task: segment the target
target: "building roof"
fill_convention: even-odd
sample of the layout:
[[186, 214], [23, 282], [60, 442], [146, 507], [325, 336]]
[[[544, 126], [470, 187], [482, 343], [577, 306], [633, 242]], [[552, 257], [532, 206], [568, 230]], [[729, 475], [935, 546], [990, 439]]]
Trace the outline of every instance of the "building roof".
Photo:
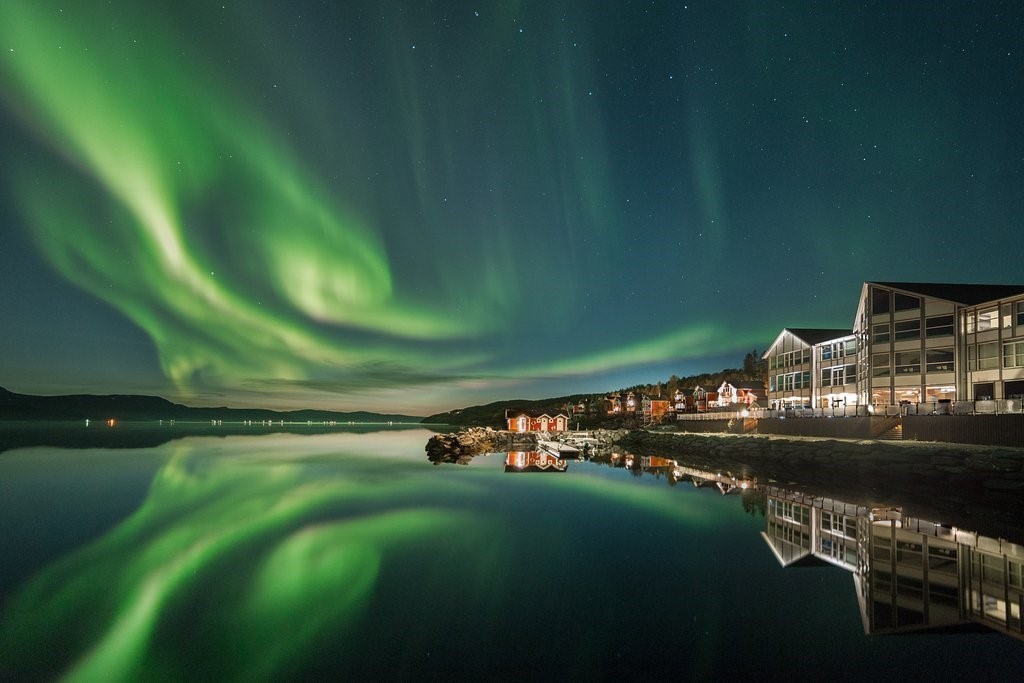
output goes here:
[[844, 337], [853, 334], [851, 329], [802, 328], [784, 328], [792, 334], [811, 346], [823, 342]]
[[1024, 285], [963, 284], [951, 283], [921, 283], [899, 282], [868, 282], [872, 284], [894, 289], [898, 289], [928, 297], [941, 299], [966, 305], [974, 305], [1009, 297], [1024, 294]]
[[532, 418], [538, 418], [542, 417], [555, 418], [559, 416], [569, 418], [564, 411], [533, 410], [529, 409], [521, 410], [510, 409], [506, 411], [506, 419], [511, 418], [515, 418], [520, 416], [524, 416]]

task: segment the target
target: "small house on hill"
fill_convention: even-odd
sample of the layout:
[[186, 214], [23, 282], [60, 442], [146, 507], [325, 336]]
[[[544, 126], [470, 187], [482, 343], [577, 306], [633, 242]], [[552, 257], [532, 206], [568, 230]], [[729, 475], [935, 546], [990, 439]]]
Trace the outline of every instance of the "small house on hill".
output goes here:
[[766, 392], [763, 383], [754, 381], [732, 382], [727, 380], [722, 383], [717, 392], [718, 396], [717, 405], [722, 408], [737, 404], [749, 405], [759, 399], [764, 397]]

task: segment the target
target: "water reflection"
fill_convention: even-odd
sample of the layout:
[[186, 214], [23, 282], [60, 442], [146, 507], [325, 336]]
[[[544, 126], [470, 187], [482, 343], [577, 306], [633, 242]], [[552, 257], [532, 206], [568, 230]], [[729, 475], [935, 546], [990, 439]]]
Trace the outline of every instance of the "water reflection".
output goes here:
[[505, 472], [566, 472], [569, 464], [564, 460], [546, 452], [526, 451], [507, 452], [505, 463]]
[[791, 566], [810, 561], [824, 561], [852, 572], [865, 633], [892, 633], [980, 624], [1024, 639], [1021, 621], [1023, 547], [1015, 543], [904, 515], [898, 507], [874, 508], [771, 487], [767, 499], [766, 531], [762, 535], [782, 566]]
[[[344, 628], [362, 616], [374, 589], [384, 558], [408, 544], [442, 538], [461, 545], [484, 541], [489, 525], [487, 516], [439, 506], [434, 502], [439, 495], [473, 495], [466, 482], [435, 480], [428, 493], [418, 478], [387, 462], [393, 455], [403, 455], [423, 439], [421, 430], [409, 436], [346, 434], [310, 436], [277, 435], [236, 439], [185, 438], [162, 447], [166, 460], [156, 473], [141, 507], [106, 534], [38, 573], [5, 604], [0, 627], [0, 678], [18, 671], [48, 678], [59, 674], [71, 680], [140, 680], [161, 672], [169, 678], [189, 678], [172, 653], [186, 645], [206, 670], [230, 672], [230, 678], [263, 678], [304, 657], [335, 630]], [[30, 463], [39, 453], [19, 450]], [[6, 467], [17, 459], [8, 453]]]
[[741, 493], [747, 512], [761, 511], [767, 522], [762, 536], [781, 566], [788, 567], [810, 562], [828, 563], [852, 572], [865, 634], [885, 634], [971, 626], [985, 626], [1024, 640], [1021, 613], [1024, 602], [1024, 545], [904, 514], [901, 506], [882, 507], [815, 496], [770, 485], [759, 485], [754, 478], [686, 466], [667, 458], [614, 452], [594, 461], [632, 470], [635, 477], [647, 474], [666, 478], [670, 485], [686, 479], [698, 487], [714, 487], [724, 494]]

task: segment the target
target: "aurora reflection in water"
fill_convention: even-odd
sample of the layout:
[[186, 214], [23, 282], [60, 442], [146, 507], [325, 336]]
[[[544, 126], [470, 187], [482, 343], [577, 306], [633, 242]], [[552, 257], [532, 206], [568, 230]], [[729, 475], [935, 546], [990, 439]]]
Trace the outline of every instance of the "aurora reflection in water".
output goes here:
[[890, 675], [899, 670], [1004, 673], [1024, 664], [1022, 644], [998, 634], [872, 638], [863, 635], [849, 574], [833, 567], [782, 570], [758, 536], [765, 520], [745, 513], [736, 498], [592, 463], [573, 462], [565, 474], [504, 474], [504, 454], [477, 457], [471, 464], [434, 466], [424, 458], [425, 429], [403, 431], [183, 438], [157, 447], [120, 450], [29, 448], [0, 453], [0, 549], [7, 560], [0, 581], [0, 675], [78, 680], [183, 679], [289, 679], [299, 677], [435, 678], [445, 676], [703, 677], [727, 667], [737, 675]]

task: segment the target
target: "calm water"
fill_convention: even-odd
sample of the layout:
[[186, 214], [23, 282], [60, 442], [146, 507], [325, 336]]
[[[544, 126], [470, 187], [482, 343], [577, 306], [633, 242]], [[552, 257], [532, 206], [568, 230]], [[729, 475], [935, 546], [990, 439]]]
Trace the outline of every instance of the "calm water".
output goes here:
[[[922, 588], [874, 568], [871, 591], [858, 586], [856, 528], [827, 542], [835, 565], [807, 556], [815, 537], [800, 539], [800, 512], [779, 491], [723, 495], [718, 487], [674, 481], [670, 467], [643, 472], [596, 462], [570, 462], [566, 472], [506, 473], [506, 454], [475, 457], [468, 466], [427, 462], [423, 449], [430, 432], [414, 429], [356, 433], [196, 436], [133, 448], [19, 448], [0, 453], [0, 679], [193, 680], [352, 678], [763, 678], [1019, 678], [1024, 671], [1024, 642], [986, 627], [975, 633], [885, 632], [913, 627], [916, 616], [902, 601]], [[901, 563], [923, 552], [887, 531]], [[949, 568], [936, 563], [937, 540], [923, 550], [934, 579]], [[932, 621], [952, 599], [933, 586]], [[1004, 583], [1013, 579], [1014, 545], [1002, 561]], [[862, 540], [871, 536], [871, 523], [850, 512]], [[867, 635], [859, 593], [874, 605]], [[877, 596], [899, 584], [898, 606]], [[880, 556], [884, 537], [877, 534], [867, 555]], [[953, 560], [950, 583], [966, 588]], [[1011, 615], [1007, 602], [987, 607]]]

